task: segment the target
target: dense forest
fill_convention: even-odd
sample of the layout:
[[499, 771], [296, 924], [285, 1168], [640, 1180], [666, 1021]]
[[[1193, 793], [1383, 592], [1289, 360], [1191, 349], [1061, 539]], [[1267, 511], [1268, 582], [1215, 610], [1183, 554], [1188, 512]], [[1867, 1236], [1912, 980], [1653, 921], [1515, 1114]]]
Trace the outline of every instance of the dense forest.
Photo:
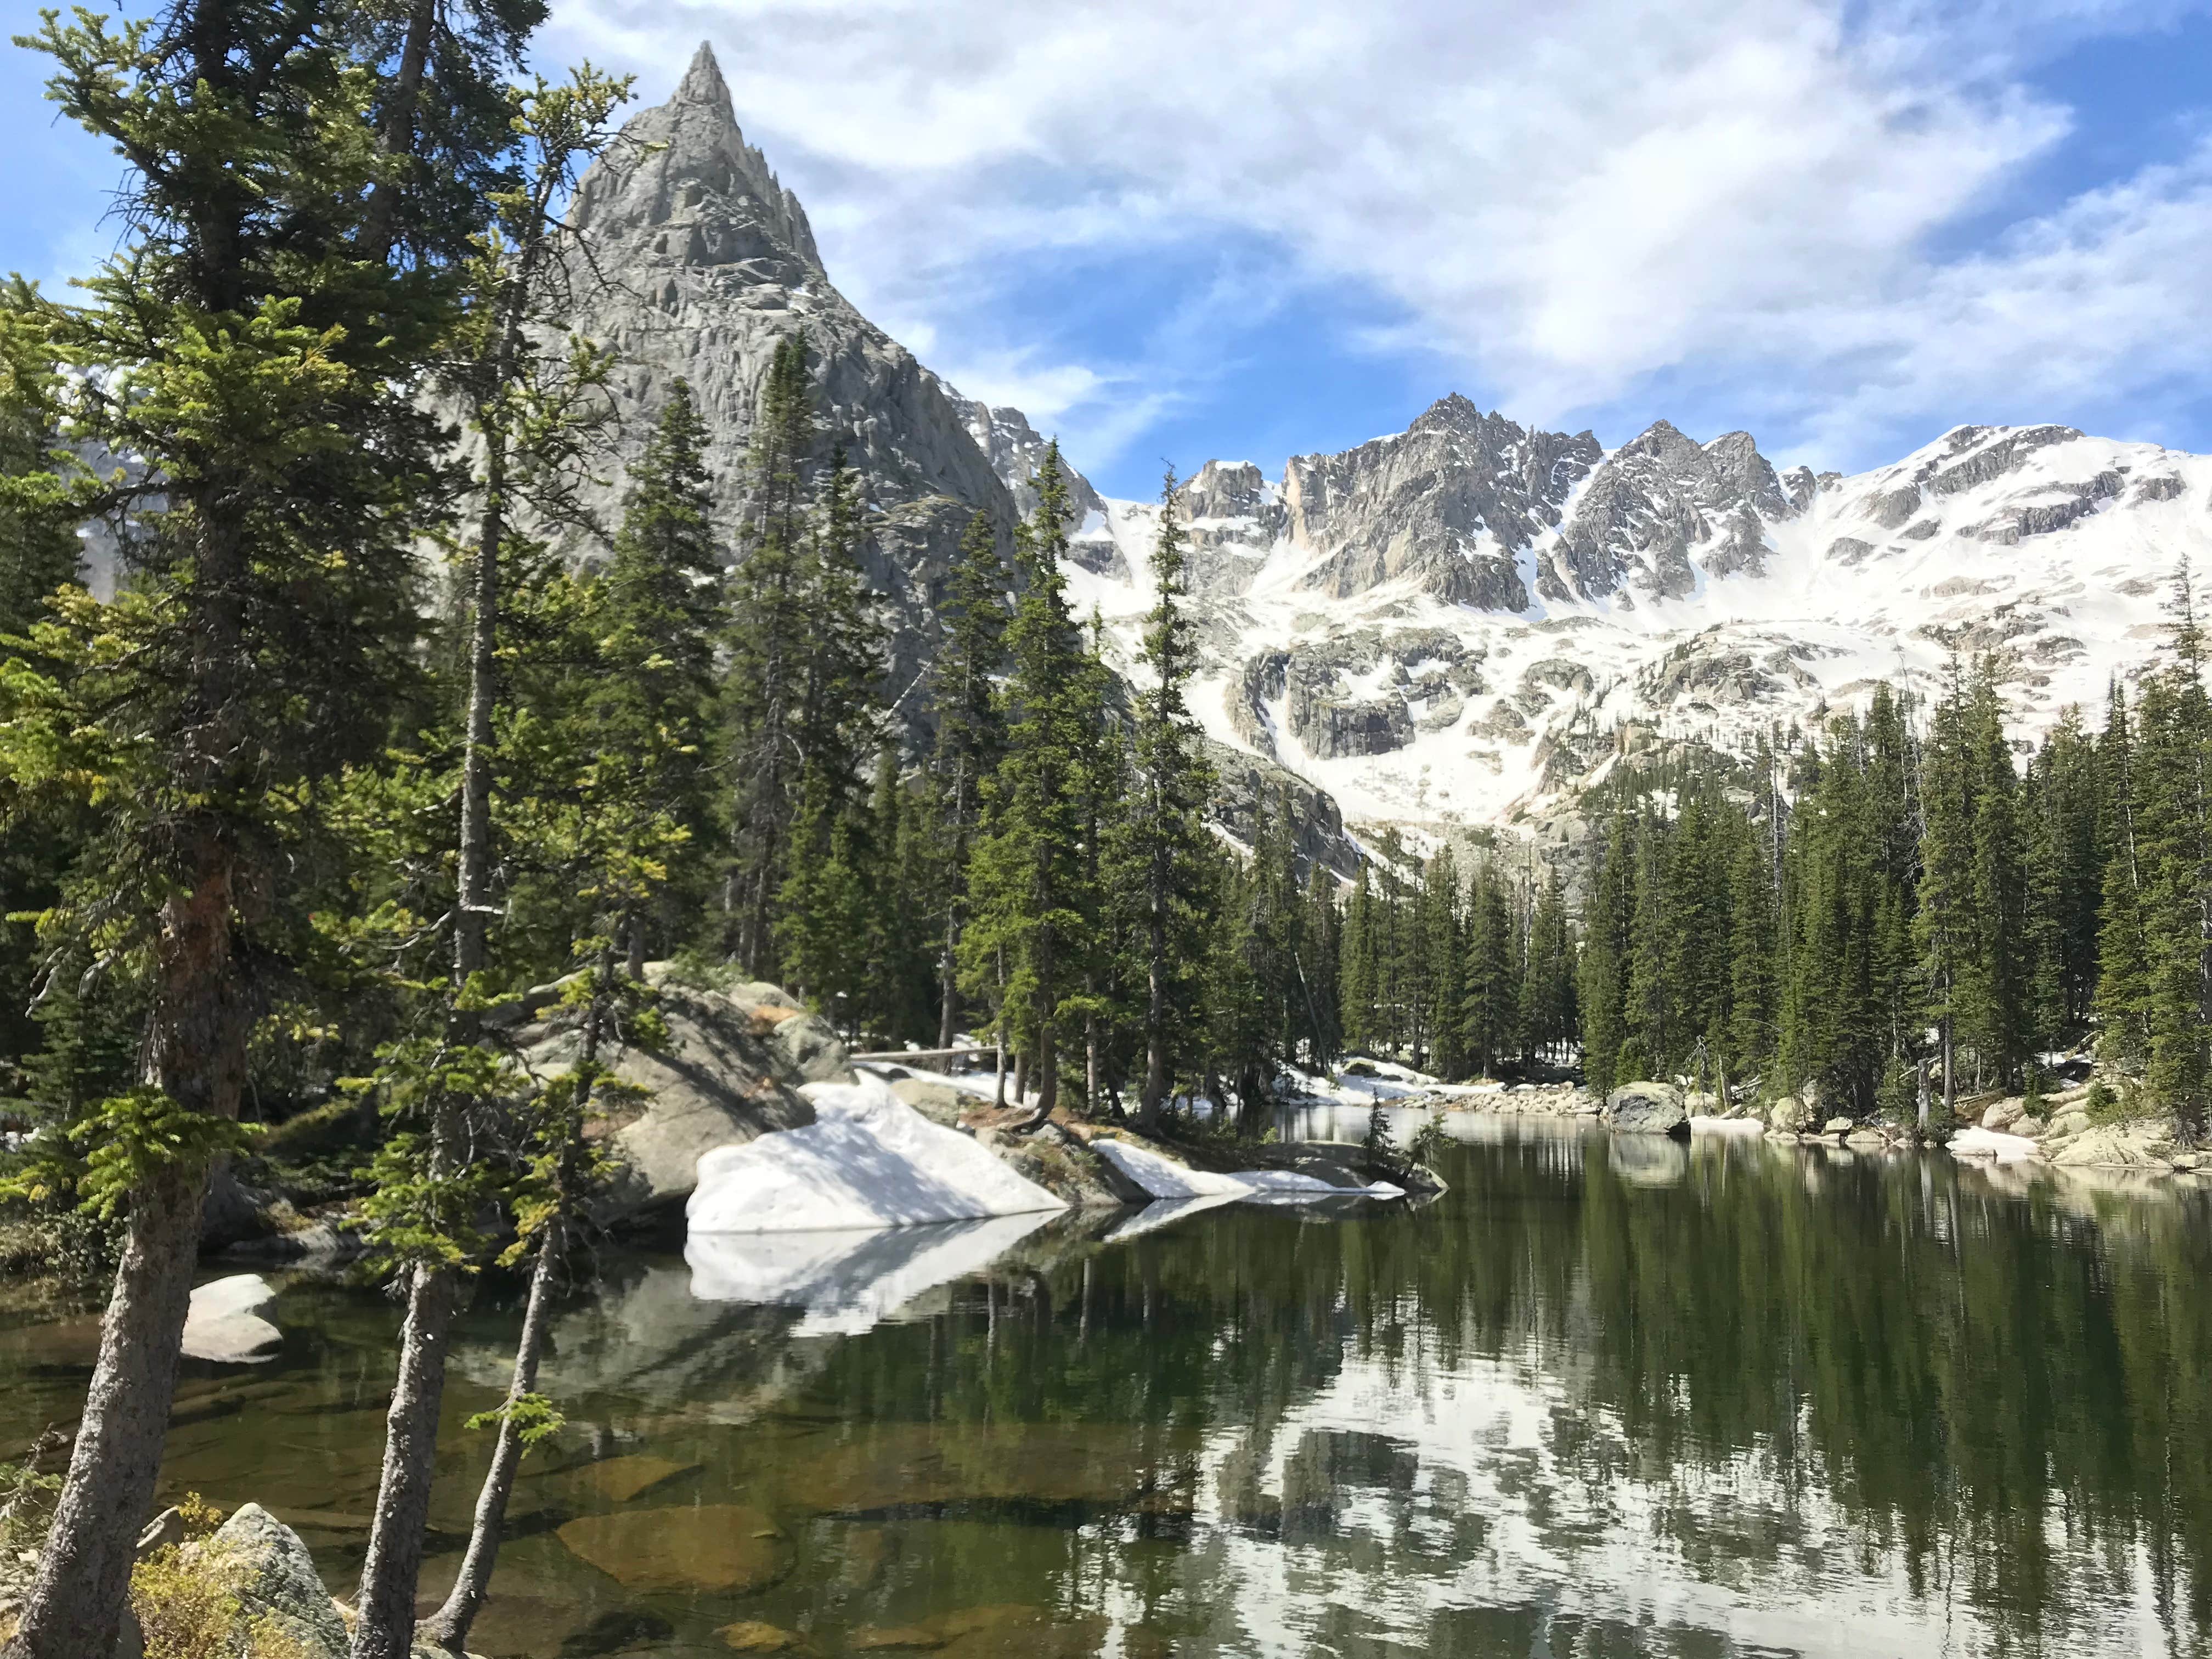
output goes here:
[[[363, 1208], [408, 1315], [354, 1651], [392, 1659], [409, 1650], [448, 1330], [465, 1276], [501, 1249], [542, 1297], [556, 1280], [596, 1172], [591, 1115], [618, 1091], [600, 1048], [654, 1033], [646, 963], [674, 958], [786, 984], [868, 1043], [993, 1044], [1018, 1098], [1149, 1122], [1202, 1097], [1256, 1132], [1285, 1073], [1363, 1051], [1458, 1079], [1582, 1064], [1591, 1085], [1675, 1073], [1771, 1096], [1811, 1081], [1849, 1112], [1909, 1114], [1927, 1085], [2035, 1087], [2043, 1055], [2092, 1035], [2124, 1091], [2201, 1126], [2212, 965], [2211, 718], [2186, 574], [2177, 582], [2174, 645], [2091, 733], [2069, 716], [2021, 766], [2005, 733], [1997, 659], [1961, 665], [1930, 703], [1889, 692], [1742, 765], [1711, 753], [1614, 774], [1586, 804], [1596, 850], [1579, 873], [1483, 847], [1416, 858], [1386, 837], [1349, 885], [1302, 860], [1293, 804], [1271, 801], [1243, 844], [1209, 822], [1215, 787], [1187, 697], [1196, 665], [1176, 477], [1165, 478], [1140, 660], [1117, 674], [1062, 580], [1072, 513], [1055, 451], [1018, 527], [977, 517], [937, 599], [942, 639], [921, 687], [886, 684], [887, 623], [861, 573], [866, 483], [819, 440], [805, 335], [786, 338], [761, 389], [743, 521], [717, 519], [690, 394], [674, 385], [611, 525], [592, 522], [577, 487], [606, 454], [608, 355], [562, 325], [579, 262], [559, 211], [629, 90], [594, 71], [514, 85], [536, 0], [374, 8], [181, 0], [149, 26], [49, 19], [40, 36], [60, 107], [126, 157], [128, 245], [66, 301], [14, 283], [0, 304], [0, 1109], [30, 1135], [11, 1161], [11, 1202], [94, 1218], [119, 1263], [89, 1409], [17, 1641], [40, 1659], [112, 1640], [155, 1474], [210, 1168], [265, 1122], [343, 1100], [380, 1115]], [[459, 1647], [480, 1603], [514, 1460], [552, 1418], [523, 1353], [463, 1580], [429, 1628]], [[582, 1023], [582, 1063], [534, 1093], [500, 1042], [503, 1010], [551, 984]], [[84, 526], [112, 544], [120, 578], [106, 599], [84, 586]]]

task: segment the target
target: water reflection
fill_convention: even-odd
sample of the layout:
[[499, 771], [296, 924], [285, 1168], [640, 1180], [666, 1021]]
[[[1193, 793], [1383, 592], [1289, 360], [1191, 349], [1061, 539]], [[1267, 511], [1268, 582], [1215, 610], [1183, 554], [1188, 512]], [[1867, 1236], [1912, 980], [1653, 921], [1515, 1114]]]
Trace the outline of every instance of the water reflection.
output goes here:
[[[703, 1654], [787, 1638], [817, 1653], [1444, 1654], [2203, 1653], [2212, 1498], [2212, 1424], [2207, 1421], [2212, 1219], [2200, 1193], [2107, 1191], [2036, 1172], [1700, 1136], [1688, 1145], [1462, 1116], [1438, 1203], [1314, 1212], [1241, 1206], [1052, 1220], [1002, 1239], [963, 1229], [811, 1243], [735, 1261], [631, 1258], [561, 1316], [545, 1381], [571, 1413], [560, 1453], [524, 1478], [495, 1607], [473, 1644], [488, 1655]], [[397, 1311], [358, 1292], [296, 1284], [278, 1298], [284, 1353], [250, 1378], [191, 1370], [166, 1478], [228, 1504], [257, 1497], [300, 1524], [337, 1583], [358, 1563]], [[460, 1343], [428, 1589], [452, 1571], [481, 1453], [458, 1423], [492, 1399], [515, 1310], [489, 1292]], [[90, 1358], [82, 1327], [10, 1331], [0, 1350], [0, 1427], [19, 1438], [67, 1410]]]

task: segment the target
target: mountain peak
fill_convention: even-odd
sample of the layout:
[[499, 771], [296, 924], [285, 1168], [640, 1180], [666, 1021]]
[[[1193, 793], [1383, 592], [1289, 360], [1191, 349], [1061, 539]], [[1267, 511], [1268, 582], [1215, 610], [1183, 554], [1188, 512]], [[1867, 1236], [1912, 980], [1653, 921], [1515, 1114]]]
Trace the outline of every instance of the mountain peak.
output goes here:
[[702, 40], [672, 100], [671, 103], [717, 106], [733, 112], [731, 95], [710, 42]]
[[572, 210], [573, 222], [604, 242], [649, 236], [650, 257], [699, 267], [738, 264], [750, 260], [787, 261], [793, 266], [774, 279], [794, 287], [823, 275], [820, 257], [802, 206], [775, 175], [761, 149], [747, 143], [738, 123], [731, 94], [709, 42], [702, 42], [670, 100], [635, 115], [623, 128], [623, 142], [609, 148], [582, 179]]

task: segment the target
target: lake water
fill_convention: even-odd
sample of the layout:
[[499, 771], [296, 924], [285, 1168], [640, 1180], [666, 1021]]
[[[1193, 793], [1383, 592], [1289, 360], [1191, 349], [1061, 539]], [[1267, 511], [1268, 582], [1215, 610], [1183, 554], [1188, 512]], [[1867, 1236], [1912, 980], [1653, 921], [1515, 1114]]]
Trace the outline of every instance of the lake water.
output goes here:
[[[1237, 1207], [742, 1245], [709, 1255], [618, 1255], [560, 1319], [547, 1378], [571, 1425], [520, 1485], [495, 1595], [471, 1646], [492, 1656], [719, 1655], [790, 1638], [811, 1653], [1566, 1656], [2197, 1654], [2212, 1617], [2212, 1216], [2201, 1193], [2107, 1193], [2051, 1176], [1722, 1138], [1680, 1145], [1457, 1118], [1445, 1197], [1425, 1206]], [[303, 1533], [333, 1586], [349, 1589], [365, 1540], [398, 1310], [376, 1293], [294, 1280], [271, 1310], [287, 1340], [276, 1362], [248, 1369], [186, 1364], [164, 1488], [266, 1504]], [[487, 1285], [457, 1346], [428, 1589], [442, 1589], [459, 1556], [484, 1447], [461, 1422], [496, 1399], [518, 1315], [512, 1291]], [[83, 1321], [0, 1332], [0, 1429], [11, 1448], [77, 1409], [93, 1337]]]

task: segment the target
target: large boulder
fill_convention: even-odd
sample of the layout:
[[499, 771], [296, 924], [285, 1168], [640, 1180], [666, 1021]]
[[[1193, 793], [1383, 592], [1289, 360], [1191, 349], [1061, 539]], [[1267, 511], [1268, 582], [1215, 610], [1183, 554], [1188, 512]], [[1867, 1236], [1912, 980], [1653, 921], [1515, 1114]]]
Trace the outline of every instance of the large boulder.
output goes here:
[[2054, 1165], [2074, 1168], [2122, 1168], [2160, 1171], [2171, 1169], [2176, 1148], [2172, 1124], [2158, 1120], [2086, 1128], [2051, 1156]]
[[1802, 1133], [1811, 1121], [1811, 1114], [1802, 1099], [1794, 1095], [1785, 1095], [1776, 1101], [1769, 1111], [1768, 1119], [1770, 1127], [1776, 1132], [1792, 1134]]
[[[833, 1050], [809, 1031], [779, 1036], [784, 1027], [812, 1019], [787, 994], [773, 986], [742, 985], [728, 989], [683, 983], [656, 964], [647, 974], [658, 988], [666, 1040], [650, 1047], [633, 1042], [618, 1044], [611, 1062], [617, 1079], [647, 1091], [643, 1100], [619, 1103], [594, 1132], [606, 1137], [622, 1167], [605, 1206], [608, 1219], [671, 1206], [688, 1198], [696, 1188], [697, 1159], [708, 1151], [814, 1121], [813, 1108], [797, 1089], [827, 1069], [849, 1076], [841, 1044]], [[536, 1078], [549, 1081], [573, 1067], [581, 1048], [580, 1023], [574, 1011], [563, 1009], [516, 1034], [526, 1062]]]
[[1622, 1085], [1613, 1091], [1607, 1098], [1606, 1116], [1614, 1131], [1687, 1136], [1689, 1127], [1681, 1091], [1671, 1084], [1640, 1081]]
[[182, 1352], [186, 1358], [226, 1364], [253, 1364], [273, 1358], [283, 1338], [278, 1328], [258, 1316], [275, 1298], [274, 1290], [258, 1275], [240, 1273], [204, 1284], [191, 1292], [182, 1340]]
[[306, 1659], [341, 1659], [349, 1649], [348, 1633], [301, 1537], [259, 1505], [249, 1503], [235, 1512], [204, 1544], [191, 1547], [224, 1573], [248, 1623], [267, 1622], [294, 1643]]
[[1982, 1128], [1997, 1132], [2012, 1132], [2012, 1127], [2024, 1115], [2024, 1103], [2020, 1098], [2000, 1100], [1986, 1109], [1980, 1121]]

